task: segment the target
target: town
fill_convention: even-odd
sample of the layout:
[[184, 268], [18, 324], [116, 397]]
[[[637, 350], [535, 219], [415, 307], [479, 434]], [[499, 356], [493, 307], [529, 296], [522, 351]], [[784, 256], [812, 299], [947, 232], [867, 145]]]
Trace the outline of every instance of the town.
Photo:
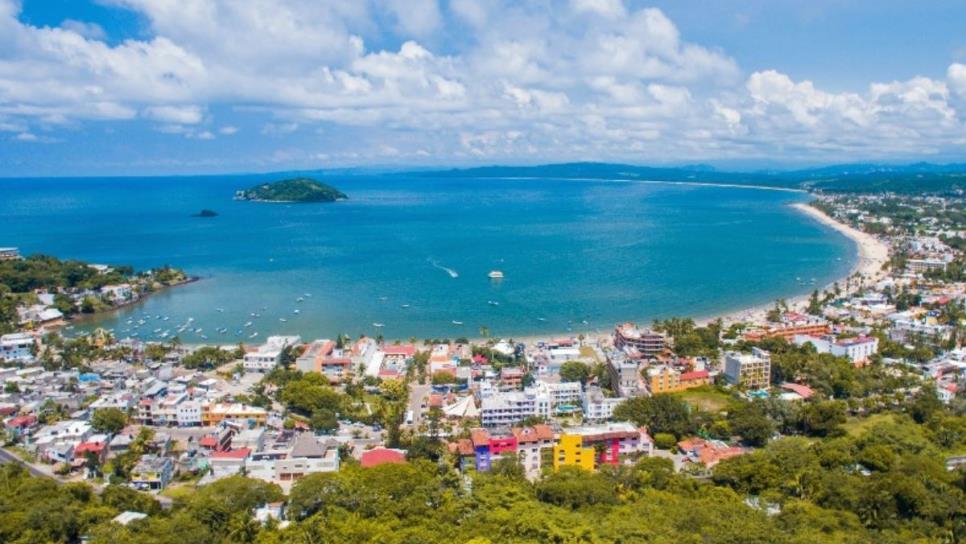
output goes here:
[[[113, 300], [133, 302], [157, 277], [136, 284], [99, 282], [97, 289], [55, 288], [28, 282], [19, 289], [30, 296], [3, 295], [15, 308], [15, 331], [0, 336], [0, 412], [5, 432], [4, 461], [26, 465], [32, 474], [60, 482], [86, 482], [103, 491], [120, 486], [144, 492], [168, 506], [216, 482], [242, 477], [277, 486], [280, 493], [248, 512], [259, 523], [284, 524], [307, 515], [294, 507], [315, 477], [388, 465], [430, 462], [471, 486], [476, 474], [516, 475], [539, 486], [576, 470], [592, 474], [654, 463], [683, 480], [735, 489], [751, 507], [772, 513], [782, 509], [781, 492], [751, 481], [761, 464], [779, 462], [783, 442], [846, 436], [858, 441], [847, 471], [859, 478], [890, 471], [899, 461], [870, 436], [906, 435], [914, 425], [928, 425], [943, 446], [919, 446], [952, 474], [966, 464], [965, 402], [961, 392], [966, 384], [966, 276], [963, 271], [966, 217], [959, 200], [936, 197], [818, 195], [811, 212], [872, 237], [889, 251], [887, 257], [857, 270], [842, 281], [797, 299], [705, 322], [674, 318], [644, 324], [620, 323], [605, 334], [573, 334], [530, 339], [442, 339], [419, 342], [338, 336], [327, 340], [273, 335], [260, 344], [183, 345], [176, 336], [162, 342], [115, 337], [109, 330], [70, 336], [64, 315]], [[126, 509], [114, 521], [125, 526], [156, 513]], [[14, 248], [0, 251], [4, 263], [24, 261]], [[93, 266], [85, 279], [113, 272]], [[754, 460], [758, 468], [742, 465], [742, 459]], [[163, 282], [185, 281], [181, 273]]]

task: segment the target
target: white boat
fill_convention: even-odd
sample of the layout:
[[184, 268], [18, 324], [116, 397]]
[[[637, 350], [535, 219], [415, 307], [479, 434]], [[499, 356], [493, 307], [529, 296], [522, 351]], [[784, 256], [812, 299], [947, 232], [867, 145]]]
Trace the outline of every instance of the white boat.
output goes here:
[[244, 327], [250, 327], [254, 324], [250, 321], [244, 324]]
[[285, 323], [283, 322], [287, 322], [287, 319], [283, 318], [279, 318], [279, 321]]
[[304, 301], [304, 298], [303, 297], [299, 297], [295, 300], [300, 303]]
[[503, 279], [505, 274], [501, 271], [497, 270], [493, 270], [488, 273], [488, 277], [491, 279]]
[[403, 304], [402, 303], [401, 308], [407, 309], [405, 308], [410, 308], [410, 304]]
[[451, 322], [453, 325], [462, 326], [464, 323], [462, 321], [454, 320]]
[[383, 323], [372, 323], [372, 326], [377, 328], [381, 328], [385, 326], [384, 325]]
[[294, 310], [293, 311], [294, 314], [299, 314], [300, 312], [300, 310], [298, 309], [296, 309]]
[[258, 332], [254, 332], [248, 337], [250, 338], [254, 338], [258, 336]]
[[490, 300], [489, 302], [488, 300], [488, 304], [494, 306], [499, 306], [500, 303], [497, 301]]

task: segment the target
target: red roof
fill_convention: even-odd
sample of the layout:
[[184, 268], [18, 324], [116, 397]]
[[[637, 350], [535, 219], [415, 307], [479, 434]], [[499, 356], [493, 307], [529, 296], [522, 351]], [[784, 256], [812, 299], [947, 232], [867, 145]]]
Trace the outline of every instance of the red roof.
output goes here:
[[105, 444], [104, 442], [98, 442], [83, 442], [79, 444], [74, 448], [74, 452], [75, 456], [85, 454], [83, 453], [90, 452], [96, 454], [100, 454], [104, 450]]
[[406, 463], [405, 453], [399, 450], [383, 448], [376, 448], [365, 452], [361, 455], [360, 463], [362, 467], [367, 468], [383, 464], [392, 463]]
[[814, 395], [814, 391], [809, 387], [805, 385], [801, 384], [791, 383], [784, 383], [779, 386], [783, 389], [796, 393], [804, 399], [808, 399]]
[[212, 436], [204, 436], [199, 441], [199, 445], [202, 447], [212, 448], [216, 447], [218, 443], [216, 438]]
[[252, 450], [249, 448], [240, 448], [240, 449], [224, 451], [219, 451], [211, 453], [211, 458], [216, 459], [244, 459], [248, 457]]
[[705, 370], [695, 371], [688, 372], [681, 374], [680, 379], [682, 381], [690, 381], [703, 379], [707, 379], [709, 376], [709, 372]]
[[37, 419], [35, 416], [29, 415], [23, 415], [14, 417], [7, 421], [6, 425], [13, 428], [28, 427], [32, 426], [36, 423]]
[[414, 345], [392, 345], [388, 346], [384, 346], [383, 351], [385, 355], [399, 356], [403, 356], [410, 357], [414, 356], [416, 349]]

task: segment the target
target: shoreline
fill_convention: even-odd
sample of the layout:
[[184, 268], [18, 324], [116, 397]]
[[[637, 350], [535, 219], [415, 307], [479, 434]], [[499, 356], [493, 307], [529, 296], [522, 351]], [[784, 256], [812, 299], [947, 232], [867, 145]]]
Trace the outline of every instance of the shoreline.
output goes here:
[[[855, 261], [847, 274], [818, 289], [820, 293], [838, 283], [844, 291], [846, 280], [857, 275], [862, 277], [849, 293], [885, 277], [881, 267], [889, 258], [889, 248], [885, 243], [873, 236], [834, 219], [808, 203], [798, 202], [787, 205], [807, 217], [844, 235], [855, 244]], [[502, 339], [511, 339], [515, 342], [533, 343], [558, 338], [584, 336], [588, 339], [600, 339], [610, 336], [612, 324], [600, 327], [533, 334], [529, 333], [517, 336], [512, 334], [495, 335], [485, 339], [476, 335], [450, 335], [454, 337], [465, 337], [473, 343], [482, 343]], [[753, 321], [764, 322], [767, 312], [774, 306], [774, 300], [769, 302], [705, 316], [681, 316], [693, 319], [697, 326], [704, 326], [720, 318], [725, 326], [736, 323]], [[685, 184], [801, 192], [797, 190], [780, 188], [686, 182], [636, 180], [627, 180], [629, 182], [672, 184]], [[790, 309], [798, 310], [807, 305], [811, 292], [785, 298]], [[409, 338], [384, 338], [387, 343], [399, 342], [407, 343]], [[76, 321], [84, 321], [96, 319], [98, 315], [90, 315]], [[178, 286], [198, 281], [199, 277], [192, 277]], [[185, 345], [207, 345], [211, 344], [190, 342]], [[123, 308], [117, 307], [103, 313], [110, 313]], [[137, 304], [145, 300], [141, 299], [130, 304]], [[607, 181], [597, 179], [587, 181]], [[415, 344], [421, 345], [421, 340]]]

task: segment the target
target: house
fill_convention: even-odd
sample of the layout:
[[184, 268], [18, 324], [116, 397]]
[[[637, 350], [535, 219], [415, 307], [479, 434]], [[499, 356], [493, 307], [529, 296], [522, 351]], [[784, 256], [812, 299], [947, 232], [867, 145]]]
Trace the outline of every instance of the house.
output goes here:
[[638, 396], [644, 392], [644, 387], [640, 372], [640, 363], [638, 360], [628, 357], [623, 352], [614, 352], [608, 357], [607, 368], [610, 378], [610, 382], [619, 396], [626, 398]]
[[561, 467], [570, 466], [578, 467], [588, 471], [593, 471], [596, 467], [595, 457], [596, 453], [593, 447], [584, 446], [583, 439], [580, 435], [572, 434], [562, 434], [559, 438], [557, 443], [553, 448], [553, 469], [558, 471]]
[[696, 437], [678, 442], [678, 447], [681, 453], [685, 455], [689, 461], [703, 464], [708, 469], [712, 468], [721, 461], [744, 454], [747, 451], [738, 447], [730, 447], [723, 442], [715, 440], [709, 440]]
[[367, 468], [384, 464], [406, 463], [406, 452], [403, 450], [379, 447], [363, 452], [360, 460], [360, 464], [363, 468]]
[[141, 490], [150, 490], [159, 491], [164, 489], [170, 481], [173, 475], [173, 462], [167, 457], [152, 455], [144, 455], [132, 470], [130, 479], [132, 487]]
[[246, 461], [253, 451], [249, 448], [236, 449], [216, 451], [211, 452], [209, 456], [209, 464], [213, 478], [221, 478], [241, 473], [245, 469]]
[[0, 336], [0, 361], [11, 363], [29, 364], [35, 361], [36, 339], [32, 334], [26, 333], [14, 333]]
[[148, 514], [132, 511], [125, 511], [120, 514], [112, 519], [112, 522], [122, 525], [126, 526], [130, 523], [136, 521], [147, 518]]
[[[637, 457], [641, 455], [650, 456], [653, 452], [653, 441], [645, 429], [636, 427], [632, 424], [627, 422], [620, 422], [569, 428], [565, 430], [564, 435], [580, 437], [582, 446], [595, 452], [593, 459], [595, 465], [606, 464], [617, 465], [624, 459]], [[583, 455], [571, 444], [566, 452], [573, 455], [569, 459], [585, 462]], [[561, 462], [563, 467], [567, 464], [566, 460]]]

